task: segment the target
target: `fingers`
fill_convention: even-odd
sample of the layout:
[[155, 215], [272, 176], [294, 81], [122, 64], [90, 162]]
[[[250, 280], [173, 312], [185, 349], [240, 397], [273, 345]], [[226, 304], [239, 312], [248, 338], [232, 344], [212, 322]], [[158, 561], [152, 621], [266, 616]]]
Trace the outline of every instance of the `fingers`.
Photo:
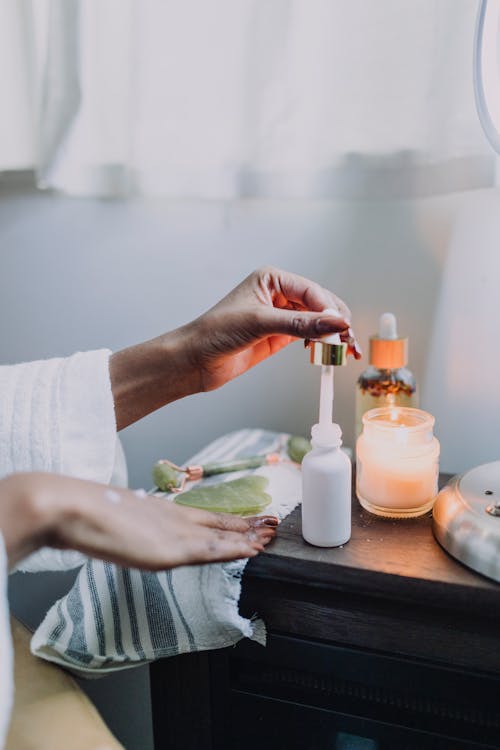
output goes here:
[[226, 513], [206, 511], [187, 507], [178, 506], [179, 510], [184, 514], [187, 520], [198, 523], [209, 528], [246, 533], [252, 529], [248, 519]]
[[275, 298], [281, 296], [285, 300], [299, 305], [305, 310], [320, 312], [327, 308], [332, 308], [338, 310], [338, 317], [349, 324], [351, 319], [351, 313], [347, 305], [338, 297], [315, 282], [299, 275], [272, 268], [265, 268], [256, 272], [260, 285], [268, 289], [275, 302], [283, 301]]
[[200, 563], [223, 562], [237, 559], [241, 559], [255, 557], [258, 553], [262, 551], [263, 547], [248, 540], [243, 539], [237, 535], [235, 538], [228, 537], [224, 538], [215, 538], [209, 539], [200, 547], [199, 552], [196, 556], [200, 558], [191, 561], [195, 564]]
[[149, 496], [140, 496], [130, 491], [62, 477], [53, 477], [47, 489], [51, 498], [59, 493], [61, 499], [71, 498], [70, 503], [54, 504], [58, 524], [50, 528], [50, 537], [46, 540], [52, 546], [75, 549], [95, 557], [119, 564], [150, 570], [163, 570], [182, 565], [196, 564], [254, 557], [276, 536], [277, 517], [268, 517], [244, 519], [226, 514], [216, 514], [196, 509], [184, 507]]
[[348, 353], [353, 355], [357, 360], [361, 359], [362, 355], [362, 350], [357, 341], [351, 328], [349, 328], [347, 332], [341, 332], [341, 340], [348, 344]]
[[273, 515], [256, 516], [248, 518], [244, 518], [227, 513], [206, 511], [194, 508], [190, 508], [185, 506], [173, 506], [180, 512], [185, 515], [187, 520], [198, 523], [211, 528], [229, 531], [235, 531], [245, 533], [257, 528], [263, 527], [276, 528], [279, 524], [279, 519]]
[[258, 297], [265, 305], [259, 315], [258, 324], [262, 332], [269, 335], [276, 334], [288, 335], [297, 338], [317, 338], [334, 333], [343, 333], [343, 339], [349, 344], [350, 350], [356, 357], [361, 354], [350, 329], [351, 313], [346, 304], [338, 297], [318, 284], [302, 276], [271, 268], [265, 268], [255, 272], [254, 278], [258, 286]]
[[275, 536], [275, 530], [268, 527], [264, 530], [251, 530], [246, 534], [230, 531], [223, 531], [215, 529], [206, 529], [205, 535], [203, 539], [196, 540], [196, 544], [191, 553], [192, 562], [218, 562], [254, 556], [263, 550], [265, 545]]
[[[236, 539], [235, 534], [241, 539], [243, 537], [251, 546], [257, 544], [259, 551], [275, 537], [279, 521], [275, 516], [254, 517], [247, 519], [229, 514], [205, 512], [201, 511], [199, 516], [198, 514], [195, 522], [202, 525], [212, 533], [216, 538]], [[193, 522], [195, 519], [191, 517], [190, 521]], [[185, 508], [188, 511], [193, 509]]]
[[251, 517], [247, 519], [222, 513], [214, 513], [186, 507], [168, 505], [169, 510], [173, 510], [186, 530], [184, 537], [189, 540], [188, 548], [180, 552], [182, 556], [182, 562], [177, 564], [193, 564], [231, 560], [256, 556], [276, 535], [276, 529], [279, 522], [278, 518], [274, 516]]
[[[315, 283], [301, 276], [271, 268], [265, 268], [255, 272], [260, 291], [260, 300], [267, 303], [259, 312], [257, 323], [262, 333], [275, 337], [276, 343], [275, 350], [278, 351], [286, 345], [287, 341], [280, 339], [280, 335], [296, 338], [315, 339], [334, 333], [340, 333], [342, 341], [348, 344], [348, 353], [360, 360], [362, 354], [361, 349], [350, 326], [351, 314], [346, 304], [334, 294]], [[257, 362], [275, 352], [274, 351], [261, 352]]]
[[305, 312], [268, 307], [260, 311], [258, 325], [263, 335], [282, 334], [298, 338], [317, 339], [329, 334], [347, 332], [349, 327], [347, 321], [342, 317], [337, 317], [330, 314], [323, 314], [312, 312]]

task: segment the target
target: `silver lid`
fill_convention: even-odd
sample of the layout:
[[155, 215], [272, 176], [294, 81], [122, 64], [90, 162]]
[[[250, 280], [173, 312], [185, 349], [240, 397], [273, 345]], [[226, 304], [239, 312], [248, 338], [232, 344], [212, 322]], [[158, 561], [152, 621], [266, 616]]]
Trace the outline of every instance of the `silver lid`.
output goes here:
[[467, 566], [500, 583], [500, 460], [476, 467], [463, 475], [454, 477], [438, 494], [433, 511], [433, 531], [438, 542], [453, 556]]

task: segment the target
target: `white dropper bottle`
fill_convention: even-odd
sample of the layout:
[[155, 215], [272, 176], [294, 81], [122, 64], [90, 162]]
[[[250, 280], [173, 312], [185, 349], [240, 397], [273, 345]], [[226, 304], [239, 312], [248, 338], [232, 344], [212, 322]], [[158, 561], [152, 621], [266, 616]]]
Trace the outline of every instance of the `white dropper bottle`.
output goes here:
[[[313, 426], [311, 431], [312, 449], [304, 458], [302, 464], [302, 534], [305, 540], [311, 544], [322, 547], [333, 547], [342, 545], [349, 541], [351, 534], [351, 463], [347, 455], [341, 450], [342, 440], [342, 433], [338, 424], [333, 423], [332, 417], [333, 397], [334, 393], [333, 378], [334, 366], [322, 364], [319, 421]], [[326, 344], [341, 345], [338, 333], [320, 340]]]

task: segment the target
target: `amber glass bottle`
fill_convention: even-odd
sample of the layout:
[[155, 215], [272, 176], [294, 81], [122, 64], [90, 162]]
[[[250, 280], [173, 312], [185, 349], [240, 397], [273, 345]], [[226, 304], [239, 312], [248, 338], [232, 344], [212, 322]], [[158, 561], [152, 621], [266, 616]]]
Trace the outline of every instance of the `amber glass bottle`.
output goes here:
[[356, 438], [360, 435], [362, 428], [362, 416], [368, 410], [392, 405], [418, 408], [418, 393], [415, 379], [412, 373], [406, 366], [408, 362], [408, 339], [398, 337], [396, 319], [392, 313], [385, 313], [380, 317], [378, 335], [370, 336], [369, 359], [369, 366], [360, 376], [357, 383], [356, 398]]

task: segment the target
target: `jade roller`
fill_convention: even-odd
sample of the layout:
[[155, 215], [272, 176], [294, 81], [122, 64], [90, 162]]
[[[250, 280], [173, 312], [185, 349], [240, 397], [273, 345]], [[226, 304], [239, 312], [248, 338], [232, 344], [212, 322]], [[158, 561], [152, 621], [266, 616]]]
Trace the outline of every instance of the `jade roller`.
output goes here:
[[[185, 467], [180, 467], [166, 459], [159, 460], [153, 468], [153, 479], [157, 487], [164, 492], [182, 492], [187, 482], [200, 480], [209, 476], [258, 468], [265, 465], [275, 464], [283, 461], [278, 453], [240, 458], [225, 462], [213, 462], [202, 465], [192, 465]], [[178, 473], [183, 475], [179, 485], [178, 481]]]
[[[164, 492], [172, 492], [177, 493], [182, 492], [187, 482], [196, 481], [209, 476], [258, 468], [262, 466], [289, 462], [277, 453], [271, 453], [239, 458], [224, 462], [213, 462], [202, 465], [193, 465], [185, 467], [180, 467], [166, 459], [159, 460], [153, 467], [153, 480], [158, 488]], [[291, 436], [287, 442], [287, 452], [291, 463], [301, 464], [305, 454], [311, 450], [311, 444], [309, 440], [299, 436]], [[179, 474], [183, 475], [179, 485]]]

